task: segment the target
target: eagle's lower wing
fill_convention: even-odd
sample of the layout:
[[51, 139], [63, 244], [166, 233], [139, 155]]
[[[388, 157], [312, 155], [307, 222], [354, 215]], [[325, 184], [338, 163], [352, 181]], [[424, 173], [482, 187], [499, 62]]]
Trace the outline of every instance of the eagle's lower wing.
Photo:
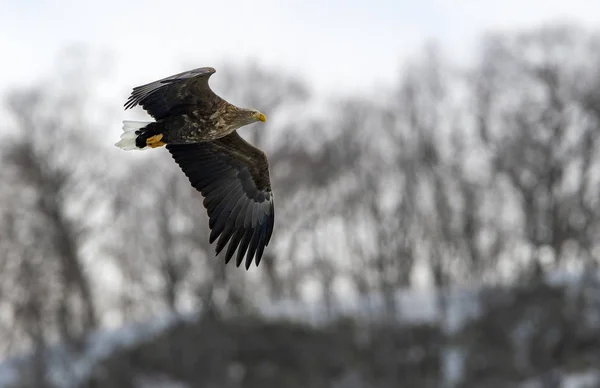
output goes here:
[[132, 108], [139, 104], [144, 109], [153, 117], [158, 120], [165, 117], [170, 113], [180, 108], [186, 109], [190, 105], [198, 106], [203, 100], [218, 98], [212, 91], [208, 85], [208, 81], [211, 75], [215, 73], [215, 69], [211, 67], [204, 67], [180, 73], [169, 77], [140, 86], [135, 87], [124, 106], [127, 109]]
[[236, 131], [216, 141], [191, 144], [167, 144], [167, 148], [194, 188], [201, 192], [204, 197], [204, 205], [208, 213], [211, 232], [209, 240], [211, 244], [219, 237], [216, 247], [217, 256], [229, 242], [224, 261], [228, 264], [237, 246], [236, 266], [240, 265], [246, 252], [245, 266], [248, 270], [254, 256], [256, 266], [260, 262], [264, 248], [268, 245], [273, 231], [274, 221], [274, 200], [270, 182], [268, 164], [265, 154], [242, 139]]

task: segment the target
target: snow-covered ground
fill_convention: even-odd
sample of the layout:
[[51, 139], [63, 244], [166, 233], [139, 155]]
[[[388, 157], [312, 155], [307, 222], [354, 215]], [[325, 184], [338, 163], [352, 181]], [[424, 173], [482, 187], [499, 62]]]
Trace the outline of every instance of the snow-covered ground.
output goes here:
[[[75, 355], [68, 351], [66, 347], [60, 344], [49, 347], [46, 356], [48, 377], [55, 386], [68, 388], [81, 386], [82, 382], [88, 379], [93, 369], [98, 363], [107, 358], [116, 350], [130, 348], [166, 330], [178, 322], [191, 321], [196, 318], [193, 314], [185, 315], [168, 314], [146, 322], [130, 324], [114, 330], [101, 330], [91, 334], [88, 338], [85, 349], [82, 353]], [[15, 383], [20, 377], [20, 370], [30, 361], [31, 357], [21, 356], [0, 363], [0, 388], [8, 387]], [[153, 387], [148, 383], [149, 377], [140, 377], [139, 388]], [[163, 387], [183, 388], [183, 385], [159, 385]]]
[[[265, 302], [261, 309], [262, 313], [267, 317], [274, 319], [285, 319], [312, 324], [326, 324], [330, 321], [341, 317], [348, 316], [358, 319], [370, 320], [381, 315], [384, 310], [384, 301], [382, 297], [376, 294], [359, 298], [339, 300], [329, 311], [323, 303], [307, 303], [287, 300], [275, 302]], [[429, 290], [398, 290], [395, 295], [396, 318], [398, 322], [409, 324], [438, 323], [441, 318], [438, 306], [438, 298], [436, 293]], [[481, 310], [476, 290], [455, 288], [449, 291], [445, 296], [448, 310], [444, 328], [451, 333], [460, 330], [465, 324], [479, 316]]]
[[[144, 322], [130, 324], [115, 330], [101, 330], [90, 335], [84, 351], [75, 357], [61, 344], [49, 347], [46, 356], [50, 380], [57, 386], [68, 388], [77, 386], [89, 377], [94, 367], [107, 358], [118, 349], [133, 347], [162, 332], [178, 322], [195, 320], [198, 314], [192, 312], [183, 314], [169, 314]], [[264, 316], [273, 320], [284, 319], [316, 325], [325, 324], [332, 320], [346, 316], [351, 316], [356, 319], [372, 320], [383, 313], [385, 304], [383, 298], [375, 295], [356, 299], [349, 298], [338, 302], [334, 308], [329, 309], [322, 303], [304, 303], [286, 300], [273, 303], [267, 302], [262, 305], [261, 311]], [[407, 324], [436, 323], [440, 321], [437, 293], [425, 290], [398, 290], [395, 295], [396, 321]], [[476, 290], [460, 289], [456, 288], [446, 293], [447, 316], [443, 326], [448, 333], [455, 333], [471, 320], [478, 318], [482, 310]], [[558, 384], [553, 386], [564, 388], [583, 388], [600, 386], [600, 370], [576, 374], [552, 373], [542, 379], [533, 379], [522, 384], [522, 388], [546, 387], [544, 378], [553, 380]], [[464, 352], [458, 347], [452, 346], [443, 351], [442, 370], [450, 387], [459, 385], [463, 375]], [[15, 383], [19, 378], [21, 370], [32, 358], [29, 354], [0, 362], [0, 388], [7, 387]], [[140, 376], [138, 380], [138, 388], [170, 387], [175, 388], [187, 388], [184, 384], [158, 376]], [[553, 284], [573, 285], [578, 283], [578, 276], [563, 276], [559, 274], [550, 277], [549, 281]]]
[[137, 388], [191, 388], [186, 384], [169, 378], [165, 376], [158, 376], [140, 375], [136, 380]]
[[545, 388], [549, 387], [564, 388], [595, 388], [600, 386], [600, 370], [588, 370], [588, 371], [576, 373], [562, 373], [557, 371], [546, 376], [522, 383], [520, 388]]
[[[131, 324], [115, 330], [101, 330], [90, 335], [84, 352], [75, 356], [60, 344], [50, 347], [47, 354], [49, 377], [56, 386], [68, 388], [77, 386], [89, 377], [95, 365], [107, 358], [117, 349], [132, 347], [169, 328], [174, 324], [183, 320], [192, 321], [198, 314], [190, 313], [179, 315], [169, 314], [147, 322]], [[382, 297], [372, 296], [354, 300], [346, 300], [338, 304], [333, 311], [328, 311], [322, 303], [312, 304], [288, 301], [282, 301], [275, 303], [265, 303], [261, 309], [265, 317], [275, 320], [284, 319], [313, 324], [325, 324], [329, 321], [344, 316], [352, 316], [356, 318], [372, 319], [382, 313], [384, 304]], [[399, 322], [411, 324], [424, 323], [436, 323], [439, 319], [436, 294], [430, 291], [401, 290], [396, 293], [397, 318]], [[479, 309], [476, 292], [456, 289], [447, 295], [448, 311], [447, 330], [456, 331], [469, 320], [478, 317]], [[31, 358], [24, 356], [0, 362], [0, 388], [9, 386], [19, 378], [19, 371]], [[461, 373], [462, 357], [454, 348], [445, 353], [445, 373], [452, 379], [458, 379]], [[139, 388], [150, 387], [154, 377], [140, 377]], [[178, 382], [163, 382], [159, 386], [184, 387]]]

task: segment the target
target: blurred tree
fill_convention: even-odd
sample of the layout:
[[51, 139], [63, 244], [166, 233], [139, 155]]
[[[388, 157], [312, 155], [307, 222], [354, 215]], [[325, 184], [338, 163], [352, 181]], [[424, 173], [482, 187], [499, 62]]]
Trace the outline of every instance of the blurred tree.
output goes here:
[[477, 73], [476, 92], [478, 134], [487, 152], [492, 155], [493, 171], [498, 187], [517, 204], [522, 234], [521, 241], [531, 253], [531, 259], [544, 270], [567, 264], [564, 260], [593, 258], [594, 243], [588, 232], [597, 229], [598, 215], [595, 205], [598, 201], [598, 193], [591, 189], [594, 177], [589, 173], [598, 162], [598, 125], [594, 118], [594, 104], [589, 102], [595, 87], [593, 83], [582, 84], [580, 78], [591, 64], [600, 65], [600, 59], [595, 49], [598, 45], [598, 39], [589, 39], [584, 31], [564, 26], [554, 26], [512, 36], [491, 36], [486, 39]]
[[[83, 252], [92, 242], [92, 232], [97, 225], [104, 205], [102, 183], [103, 156], [97, 153], [98, 147], [89, 139], [95, 139], [94, 127], [83, 115], [90, 78], [95, 77], [94, 70], [88, 66], [86, 53], [74, 51], [65, 55], [63, 65], [51, 79], [39, 81], [33, 86], [10, 92], [6, 98], [6, 109], [14, 126], [7, 129], [0, 151], [0, 158], [3, 164], [0, 216], [5, 222], [1, 223], [2, 246], [0, 282], [0, 304], [7, 313], [12, 326], [1, 335], [10, 338], [7, 343], [16, 345], [15, 350], [20, 350], [25, 344], [33, 345], [38, 356], [33, 370], [37, 386], [43, 386], [44, 366], [44, 354], [49, 342], [58, 340], [77, 349], [84, 343], [86, 335], [100, 324], [94, 288]], [[71, 69], [71, 65], [79, 70], [88, 69], [83, 74]]]

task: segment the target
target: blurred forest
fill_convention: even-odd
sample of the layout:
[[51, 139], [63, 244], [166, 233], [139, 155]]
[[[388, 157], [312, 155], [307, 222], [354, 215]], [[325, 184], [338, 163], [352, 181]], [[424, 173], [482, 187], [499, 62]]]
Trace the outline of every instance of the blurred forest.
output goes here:
[[239, 133], [268, 153], [277, 208], [276, 230], [259, 268], [247, 270], [223, 263], [208, 243], [207, 218], [200, 197], [164, 149], [130, 154], [114, 148], [125, 115], [120, 108], [130, 90], [99, 104], [93, 93], [103, 81], [100, 64], [83, 55], [69, 57], [31, 86], [7, 92], [3, 101], [7, 119], [0, 124], [4, 138], [0, 146], [0, 341], [0, 385], [8, 387], [296, 387], [600, 387], [600, 280], [597, 266], [600, 259], [600, 33], [566, 24], [509, 33], [491, 33], [481, 39], [475, 62], [470, 67], [454, 65], [441, 48], [431, 44], [399, 70], [399, 82], [375, 93], [326, 99], [314, 94], [306, 81], [251, 64], [191, 64], [189, 68], [210, 65], [219, 69], [210, 84], [231, 103], [258, 108], [269, 116], [268, 125], [244, 128]]

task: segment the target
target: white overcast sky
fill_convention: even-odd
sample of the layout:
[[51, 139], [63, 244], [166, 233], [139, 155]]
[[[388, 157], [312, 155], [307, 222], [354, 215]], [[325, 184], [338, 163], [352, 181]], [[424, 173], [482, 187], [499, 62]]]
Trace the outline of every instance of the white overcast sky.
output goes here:
[[74, 43], [82, 43], [94, 49], [107, 50], [114, 52], [114, 78], [119, 90], [184, 70], [182, 66], [216, 66], [224, 61], [241, 63], [250, 59], [314, 79], [314, 87], [326, 91], [335, 88], [356, 91], [389, 82], [397, 75], [399, 64], [430, 38], [439, 41], [447, 51], [458, 59], [465, 59], [482, 31], [499, 28], [523, 28], [554, 20], [569, 20], [591, 27], [600, 25], [600, 0], [508, 0], [498, 1], [458, 0], [225, 0], [196, 1], [190, 0], [103, 0], [99, 1], [67, 0], [0, 0], [0, 93], [7, 87], [32, 80], [47, 71], [61, 48]]
[[[81, 44], [94, 50], [112, 52], [111, 75], [104, 88], [103, 96], [113, 101], [116, 108], [121, 108], [132, 87], [179, 72], [191, 67], [216, 66], [224, 62], [232, 63], [252, 60], [313, 80], [312, 88], [325, 92], [336, 90], [357, 92], [391, 82], [396, 78], [401, 62], [412, 55], [427, 41], [437, 40], [448, 54], [458, 60], [467, 60], [481, 34], [489, 30], [527, 28], [554, 21], [569, 21], [593, 28], [600, 27], [600, 0], [280, 0], [41, 0], [0, 0], [0, 95], [11, 87], [33, 82], [47, 75], [61, 50], [72, 44]], [[104, 125], [116, 134], [120, 132], [120, 117], [116, 117]], [[118, 150], [111, 146], [111, 150], [117, 155]]]

